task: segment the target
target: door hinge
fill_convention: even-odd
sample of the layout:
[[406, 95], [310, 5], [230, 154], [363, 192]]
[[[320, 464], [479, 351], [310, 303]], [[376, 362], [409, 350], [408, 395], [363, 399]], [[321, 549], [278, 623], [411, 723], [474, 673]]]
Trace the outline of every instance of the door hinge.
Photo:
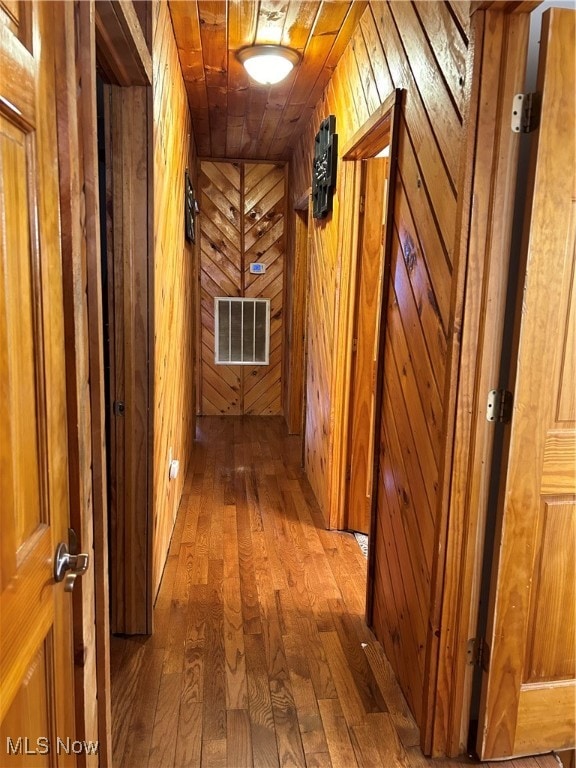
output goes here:
[[353, 338], [352, 343], [352, 353], [356, 353], [357, 351], [358, 344], [358, 340], [357, 338]]
[[488, 644], [484, 638], [472, 638], [468, 640], [467, 657], [467, 661], [468, 665], [481, 667], [484, 671], [488, 671], [490, 656], [490, 649]]
[[359, 209], [360, 213], [364, 213], [365, 201], [364, 195], [361, 195], [360, 198], [359, 205]]
[[509, 423], [512, 417], [513, 395], [510, 391], [503, 389], [499, 390], [491, 390], [488, 394], [486, 413], [486, 419], [491, 422]]
[[529, 133], [537, 129], [539, 125], [540, 113], [540, 94], [537, 92], [523, 94], [523, 93], [516, 94], [513, 98], [511, 121], [511, 128], [514, 133]]

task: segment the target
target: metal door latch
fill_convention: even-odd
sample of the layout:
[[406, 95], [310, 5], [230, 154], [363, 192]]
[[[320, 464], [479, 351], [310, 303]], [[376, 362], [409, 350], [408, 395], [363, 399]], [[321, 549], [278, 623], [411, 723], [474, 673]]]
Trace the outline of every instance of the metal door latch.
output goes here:
[[75, 532], [69, 528], [69, 546], [64, 542], [60, 542], [57, 546], [54, 561], [54, 578], [57, 583], [65, 580], [64, 591], [71, 592], [74, 588], [76, 577], [82, 575], [87, 571], [89, 564], [89, 555], [84, 553], [76, 553], [77, 541]]

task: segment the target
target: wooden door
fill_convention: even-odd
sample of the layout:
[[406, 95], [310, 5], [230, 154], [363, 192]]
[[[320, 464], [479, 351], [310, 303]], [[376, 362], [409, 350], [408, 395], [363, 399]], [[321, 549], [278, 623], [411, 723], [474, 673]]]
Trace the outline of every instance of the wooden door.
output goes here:
[[526, 269], [518, 337], [514, 405], [493, 576], [488, 633], [488, 671], [484, 673], [478, 746], [480, 758], [491, 759], [574, 747], [576, 698], [576, 578], [575, 569], [576, 515], [576, 302], [575, 261], [576, 198], [574, 128], [575, 120], [575, 12], [555, 8], [544, 15], [538, 85], [542, 100], [540, 127], [533, 145], [529, 231], [526, 238]]
[[54, 3], [8, 3], [0, 5], [0, 262], [0, 525], [1, 541], [0, 584], [0, 750], [21, 756], [14, 764], [75, 764], [74, 754], [66, 755], [74, 740], [74, 710], [71, 617], [71, 596], [53, 578], [53, 558], [58, 541], [68, 541], [68, 486], [62, 276], [59, 236], [59, 197], [57, 143], [55, 116]]
[[[270, 300], [270, 340], [269, 366], [243, 366], [242, 373], [243, 413], [251, 415], [282, 415], [281, 383], [282, 379], [284, 278], [285, 224], [285, 170], [283, 166], [262, 163], [246, 164], [244, 165], [243, 192], [244, 231], [243, 236], [243, 295], [250, 298], [266, 298]], [[250, 274], [250, 263], [264, 264], [265, 274]]]
[[[202, 415], [278, 415], [282, 413], [281, 381], [283, 336], [283, 303], [285, 192], [285, 170], [282, 165], [263, 163], [234, 163], [202, 161], [200, 165], [200, 230], [201, 246], [200, 279], [201, 345], [200, 356], [199, 407]], [[214, 297], [266, 298], [270, 300], [269, 365], [215, 364], [214, 315]], [[265, 266], [264, 274], [251, 273], [250, 264], [258, 262]]]
[[242, 409], [241, 370], [239, 366], [216, 365], [214, 356], [215, 336], [214, 297], [223, 296], [238, 297], [242, 295], [242, 259], [243, 217], [241, 211], [242, 168], [240, 164], [203, 161], [200, 165], [199, 183], [201, 192], [200, 205], [201, 254], [200, 259], [200, 313], [201, 343], [199, 351], [199, 365], [200, 377], [198, 390], [199, 412], [203, 415], [241, 415]]
[[363, 162], [363, 175], [362, 192], [363, 206], [358, 256], [357, 281], [352, 364], [349, 457], [349, 478], [346, 528], [364, 533], [369, 533], [373, 457], [375, 385], [376, 381], [375, 370], [378, 345], [378, 332], [384, 247], [384, 229], [387, 165], [387, 158], [374, 158]]

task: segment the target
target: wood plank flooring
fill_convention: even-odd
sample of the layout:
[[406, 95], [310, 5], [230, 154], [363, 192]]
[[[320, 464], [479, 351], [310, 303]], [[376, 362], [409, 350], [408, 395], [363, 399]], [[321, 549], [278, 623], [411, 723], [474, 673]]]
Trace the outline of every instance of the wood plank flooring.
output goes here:
[[[115, 768], [163, 768], [193, 766], [204, 768], [354, 768], [459, 768], [470, 761], [434, 761], [424, 758], [418, 746], [420, 735], [379, 643], [364, 623], [366, 562], [353, 535], [327, 530], [301, 466], [299, 438], [287, 436], [283, 419], [274, 417], [206, 417], [198, 419], [197, 441], [154, 614], [155, 632], [151, 638], [112, 638], [113, 747]], [[506, 762], [510, 768], [559, 768], [554, 755]]]

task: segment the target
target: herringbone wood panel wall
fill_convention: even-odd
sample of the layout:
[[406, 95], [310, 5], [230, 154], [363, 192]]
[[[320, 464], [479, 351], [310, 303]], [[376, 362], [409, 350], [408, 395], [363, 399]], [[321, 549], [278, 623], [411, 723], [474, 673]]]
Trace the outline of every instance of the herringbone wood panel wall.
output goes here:
[[[201, 341], [199, 356], [199, 412], [203, 415], [278, 415], [282, 413], [281, 403], [282, 332], [285, 200], [285, 171], [282, 165], [259, 163], [238, 163], [202, 161], [200, 175], [200, 227], [201, 249], [200, 281]], [[270, 349], [269, 366], [217, 365], [214, 361], [214, 299], [218, 296], [261, 298], [270, 299]], [[263, 262], [267, 271], [261, 275], [250, 274], [251, 262]]]

